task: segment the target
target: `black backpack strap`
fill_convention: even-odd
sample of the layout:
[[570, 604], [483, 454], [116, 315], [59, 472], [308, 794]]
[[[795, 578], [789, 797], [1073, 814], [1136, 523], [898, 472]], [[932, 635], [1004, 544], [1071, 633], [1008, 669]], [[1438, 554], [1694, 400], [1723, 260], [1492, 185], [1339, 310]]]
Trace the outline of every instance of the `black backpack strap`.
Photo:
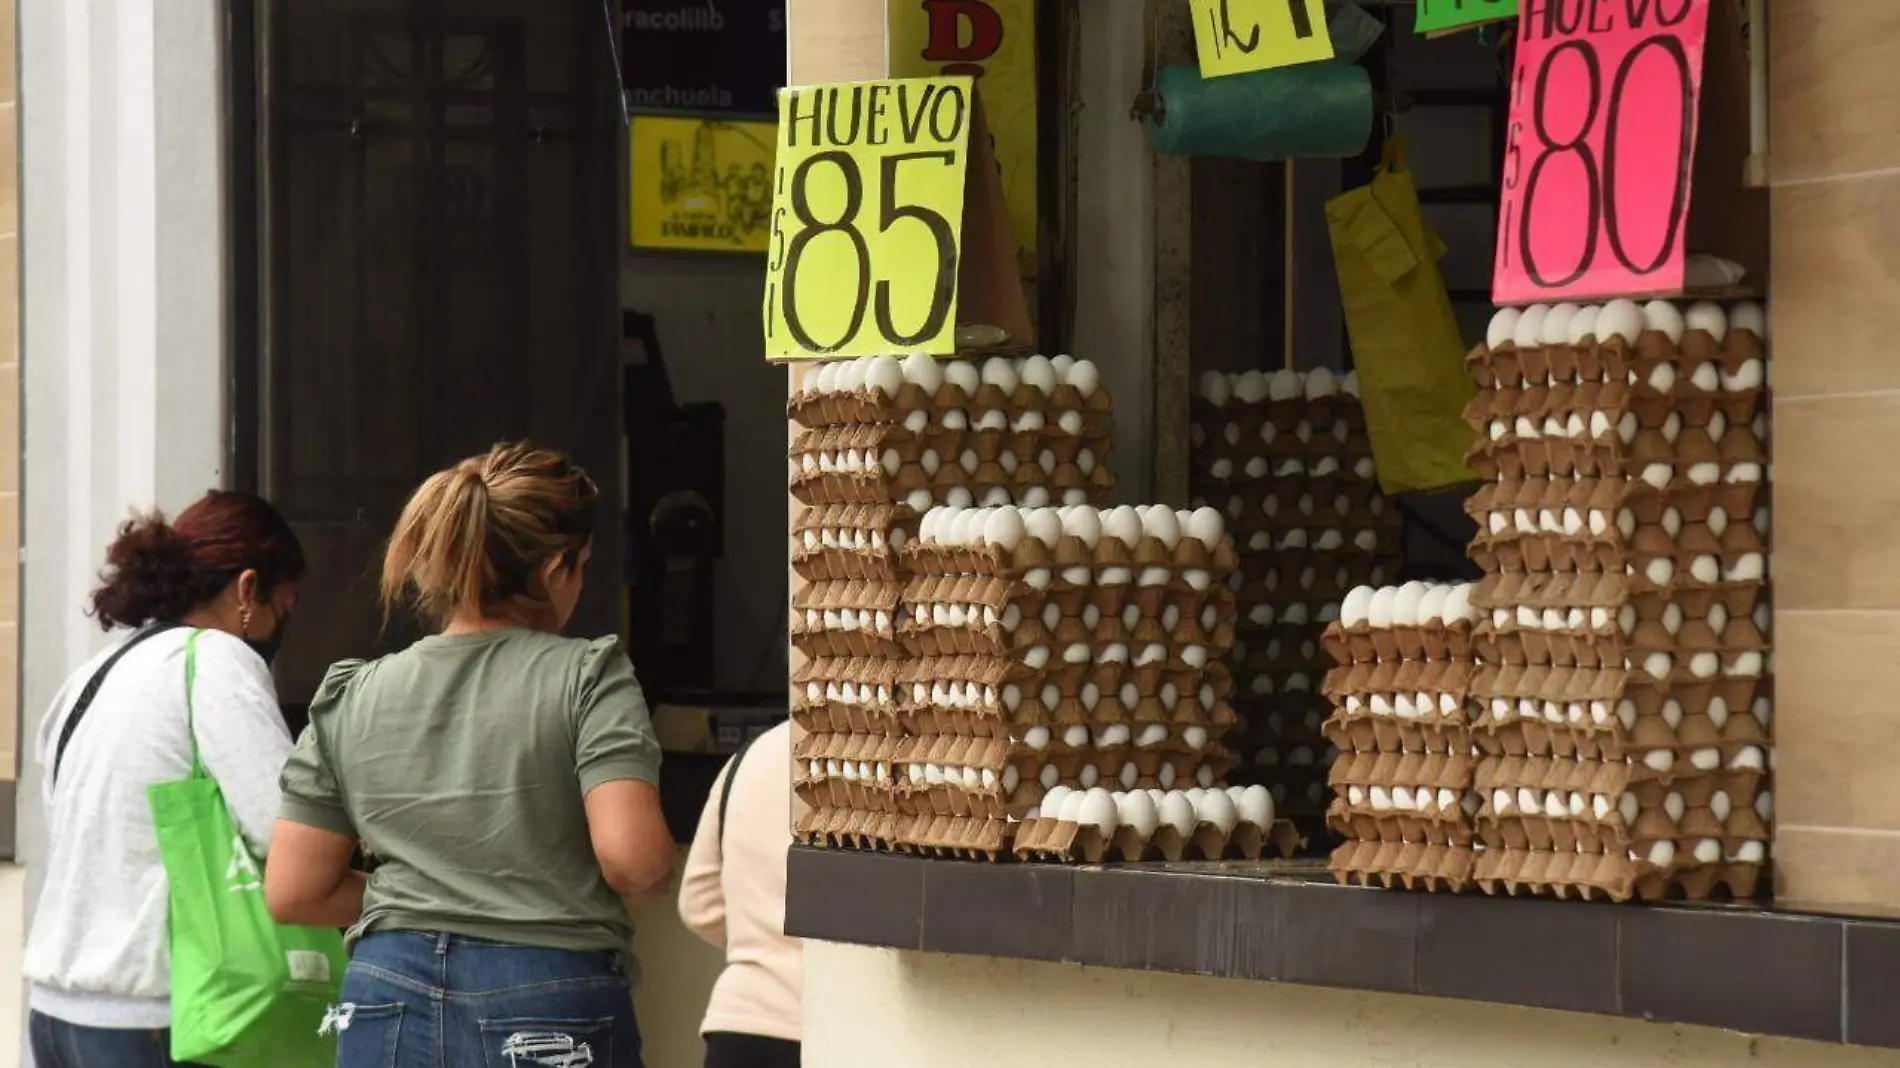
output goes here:
[[95, 698], [107, 674], [126, 654], [149, 637], [179, 627], [177, 622], [151, 624], [132, 635], [112, 653], [94, 674], [79, 694], [62, 727], [56, 748], [52, 777], [55, 784], [63, 757], [78, 725]]
[[718, 841], [723, 858], [723, 841], [729, 801], [741, 763], [756, 737], [746, 739], [734, 754], [727, 764], [720, 794], [718, 818]]

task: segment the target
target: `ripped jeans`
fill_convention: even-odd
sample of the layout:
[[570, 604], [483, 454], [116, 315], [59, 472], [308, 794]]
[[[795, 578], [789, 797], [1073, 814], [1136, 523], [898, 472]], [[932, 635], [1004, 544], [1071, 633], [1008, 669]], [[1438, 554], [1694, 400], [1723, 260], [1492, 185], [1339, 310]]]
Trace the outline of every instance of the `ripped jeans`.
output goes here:
[[356, 945], [338, 1003], [324, 1024], [339, 1034], [338, 1068], [644, 1068], [629, 984], [616, 957], [611, 953], [566, 951], [497, 943], [445, 934], [397, 931], [369, 934]]

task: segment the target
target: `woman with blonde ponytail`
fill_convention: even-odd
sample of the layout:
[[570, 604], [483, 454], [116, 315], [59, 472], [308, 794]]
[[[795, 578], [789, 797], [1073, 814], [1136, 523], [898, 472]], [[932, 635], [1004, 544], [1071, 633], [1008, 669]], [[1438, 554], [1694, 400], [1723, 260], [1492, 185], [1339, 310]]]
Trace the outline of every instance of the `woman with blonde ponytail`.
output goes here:
[[660, 752], [633, 669], [615, 637], [591, 641], [562, 636], [581, 591], [599, 491], [561, 452], [523, 443], [498, 446], [428, 478], [407, 502], [386, 552], [381, 585], [385, 615], [407, 607], [439, 630], [394, 656], [335, 664], [312, 703], [311, 721], [283, 775], [284, 802], [266, 875], [266, 893], [280, 922], [317, 923], [350, 880], [350, 853], [359, 840], [381, 861], [362, 893], [362, 914], [348, 934], [353, 958], [332, 1024], [339, 1034], [339, 1068], [545, 1063], [640, 1068], [640, 1042], [629, 989], [635, 976], [628, 905], [664, 892], [675, 853], [656, 792]]

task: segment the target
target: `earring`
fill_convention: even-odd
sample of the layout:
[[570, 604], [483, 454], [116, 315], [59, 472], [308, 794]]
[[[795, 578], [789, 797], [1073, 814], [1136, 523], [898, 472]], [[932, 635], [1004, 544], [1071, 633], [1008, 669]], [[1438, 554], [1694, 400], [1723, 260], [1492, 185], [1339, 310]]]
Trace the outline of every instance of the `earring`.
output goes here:
[[244, 638], [248, 638], [248, 632], [252, 617], [253, 612], [251, 606], [245, 605], [240, 608], [239, 620], [240, 624], [240, 637]]

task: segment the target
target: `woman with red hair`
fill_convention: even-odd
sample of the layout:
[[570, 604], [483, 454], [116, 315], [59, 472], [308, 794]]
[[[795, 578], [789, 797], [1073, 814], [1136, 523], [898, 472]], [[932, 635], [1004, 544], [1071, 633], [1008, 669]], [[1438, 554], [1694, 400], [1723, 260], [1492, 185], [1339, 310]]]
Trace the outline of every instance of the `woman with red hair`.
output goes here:
[[[203, 767], [219, 785], [232, 817], [257, 856], [265, 854], [280, 800], [277, 778], [293, 747], [268, 667], [294, 605], [306, 562], [297, 538], [274, 506], [251, 494], [213, 491], [168, 522], [156, 513], [127, 521], [112, 544], [90, 610], [103, 627], [122, 637], [70, 675], [40, 728], [38, 750], [49, 829], [47, 880], [29, 936], [24, 968], [30, 983], [30, 1041], [38, 1068], [141, 1068], [169, 1065], [170, 966], [167, 936], [168, 884], [147, 799], [148, 785], [186, 778], [192, 770], [194, 733]], [[187, 639], [198, 631], [192, 717], [187, 719], [185, 660]], [[337, 926], [353, 918], [360, 907], [360, 898], [337, 906]]]

